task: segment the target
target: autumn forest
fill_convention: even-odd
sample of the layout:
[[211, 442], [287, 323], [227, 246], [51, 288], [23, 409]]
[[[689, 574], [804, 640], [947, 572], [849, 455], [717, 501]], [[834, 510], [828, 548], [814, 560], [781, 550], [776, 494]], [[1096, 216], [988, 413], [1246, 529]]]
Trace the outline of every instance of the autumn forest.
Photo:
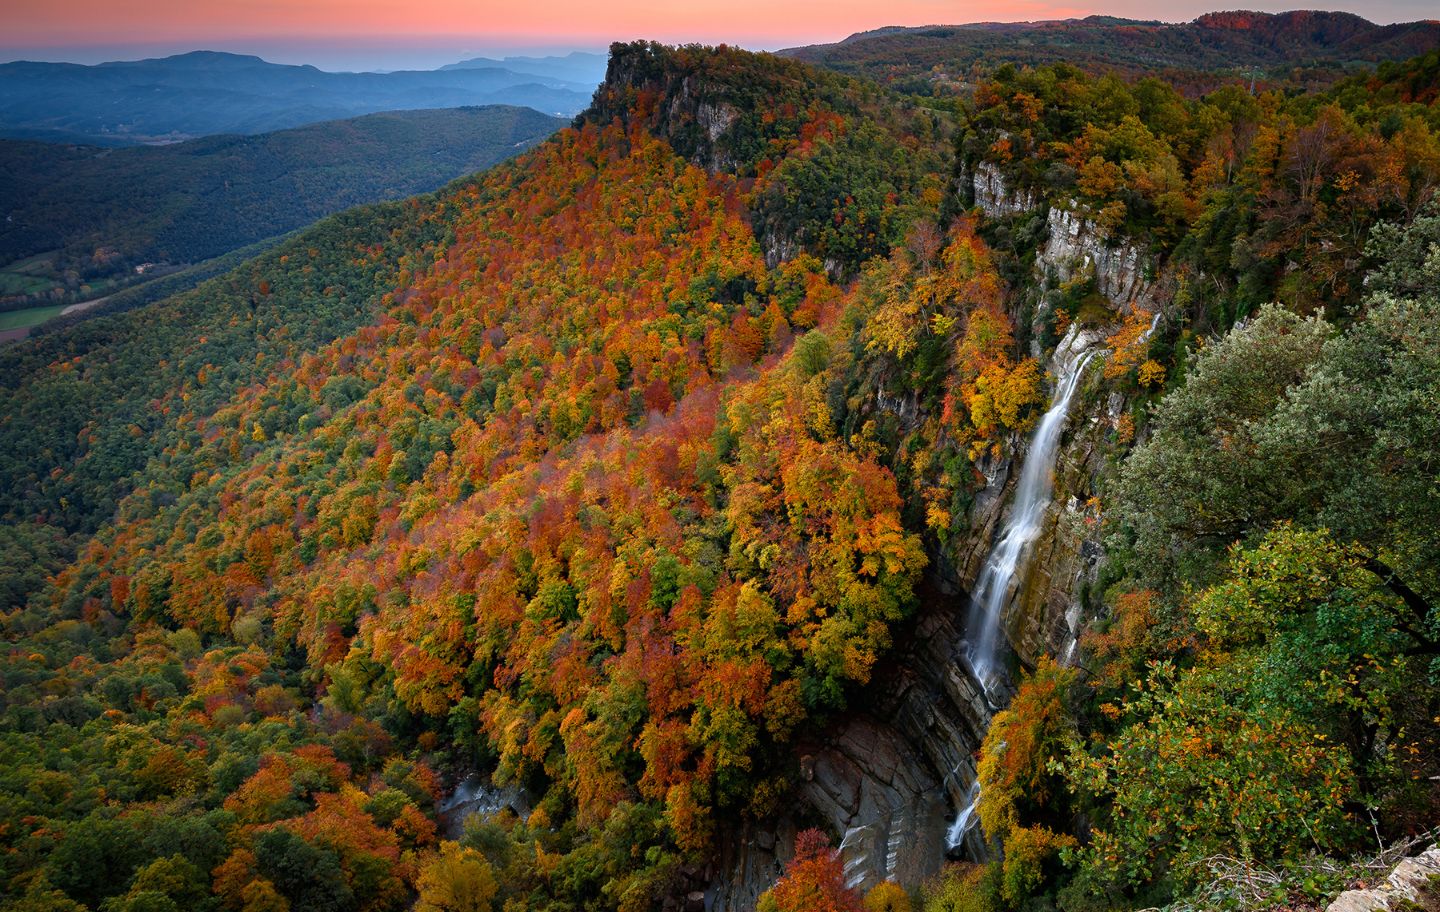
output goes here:
[[[0, 349], [0, 903], [5, 912], [695, 910], [955, 912], [1325, 908], [1337, 895], [1433, 842], [1440, 813], [1440, 49], [1249, 80], [1198, 59], [1193, 68], [977, 59], [835, 66], [728, 46], [614, 44], [607, 79], [575, 123], [511, 159], [430, 194], [331, 215], [188, 292], [65, 325]], [[1037, 432], [1073, 376], [1041, 515], [1002, 603], [994, 680], [964, 663], [920, 662], [946, 629], [973, 646], [974, 587], [992, 547], [1014, 526], [1020, 466], [1041, 455]], [[861, 724], [897, 734], [850, 775], [826, 771]], [[457, 813], [457, 785], [478, 777], [494, 808]], [[950, 711], [924, 688], [949, 676], [966, 696]], [[858, 849], [874, 825], [889, 833], [889, 851]]]

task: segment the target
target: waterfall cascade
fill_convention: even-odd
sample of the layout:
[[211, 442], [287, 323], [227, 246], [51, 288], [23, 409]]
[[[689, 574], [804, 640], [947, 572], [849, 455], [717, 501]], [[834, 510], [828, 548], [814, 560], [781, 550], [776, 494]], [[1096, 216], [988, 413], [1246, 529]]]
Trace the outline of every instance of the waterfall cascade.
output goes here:
[[951, 825], [946, 836], [947, 848], [953, 850], [962, 845], [966, 836], [976, 821], [980, 791], [979, 780], [973, 782], [967, 794], [967, 803], [959, 812], [955, 820]]
[[490, 783], [489, 779], [473, 772], [455, 786], [453, 791], [440, 801], [437, 808], [441, 821], [442, 834], [448, 838], [457, 839], [463, 834], [465, 822], [471, 816], [490, 817], [508, 808], [523, 818], [529, 815], [530, 800], [523, 790], [515, 787], [497, 787]]
[[[980, 684], [993, 713], [1003, 694], [1002, 658], [1005, 640], [1002, 634], [1004, 610], [1021, 578], [1029, 545], [1039, 536], [1053, 492], [1055, 464], [1072, 397], [1094, 352], [1086, 349], [1076, 326], [1072, 328], [1055, 352], [1057, 385], [1052, 405], [1041, 419], [1030, 442], [1005, 527], [991, 549], [972, 593], [972, 608], [965, 636], [967, 653], [974, 678]], [[947, 834], [947, 847], [953, 851], [963, 844], [967, 832], [974, 826], [980, 790], [978, 782], [970, 787], [966, 806], [960, 809]]]

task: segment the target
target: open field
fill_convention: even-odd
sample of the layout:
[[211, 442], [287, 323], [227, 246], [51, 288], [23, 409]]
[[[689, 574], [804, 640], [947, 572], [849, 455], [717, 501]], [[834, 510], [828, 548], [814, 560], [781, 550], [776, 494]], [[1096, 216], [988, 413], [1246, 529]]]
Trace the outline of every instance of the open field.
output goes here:
[[61, 304], [55, 304], [15, 311], [0, 313], [0, 330], [7, 330], [33, 327], [60, 314], [69, 305]]
[[35, 255], [9, 264], [0, 269], [0, 296], [40, 294], [54, 288], [57, 284], [49, 274], [53, 266], [54, 252]]

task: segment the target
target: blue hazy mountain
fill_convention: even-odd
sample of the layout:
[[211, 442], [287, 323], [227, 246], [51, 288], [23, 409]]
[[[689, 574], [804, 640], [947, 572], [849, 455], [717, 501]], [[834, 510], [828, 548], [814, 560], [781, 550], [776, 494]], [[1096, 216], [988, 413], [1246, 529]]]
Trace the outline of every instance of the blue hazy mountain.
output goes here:
[[500, 59], [479, 57], [440, 67], [444, 71], [467, 69], [495, 68], [528, 75], [559, 79], [590, 85], [598, 85], [605, 78], [607, 55], [598, 53], [574, 52], [567, 55], [539, 57], [521, 56], [508, 56]]
[[[378, 73], [343, 73], [322, 71], [312, 66], [274, 64], [255, 56], [199, 51], [170, 57], [93, 65], [21, 62], [0, 65], [0, 136], [103, 144], [161, 142], [221, 133], [254, 134], [377, 112], [501, 104], [531, 107], [550, 115], [572, 116], [588, 104], [598, 78], [586, 81], [549, 76], [534, 58], [517, 61], [519, 69], [500, 66], [464, 66], [451, 69]], [[556, 66], [556, 73], [583, 74], [580, 65]]]

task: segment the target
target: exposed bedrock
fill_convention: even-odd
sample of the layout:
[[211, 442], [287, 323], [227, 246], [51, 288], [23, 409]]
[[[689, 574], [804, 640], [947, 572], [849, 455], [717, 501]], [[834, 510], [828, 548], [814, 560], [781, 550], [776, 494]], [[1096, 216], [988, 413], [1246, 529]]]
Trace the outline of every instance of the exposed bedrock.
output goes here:
[[[1036, 254], [1037, 281], [1042, 285], [1068, 282], [1079, 276], [1094, 276], [1096, 290], [1107, 298], [1120, 314], [1127, 314], [1137, 306], [1145, 310], [1154, 310], [1157, 304], [1156, 265], [1134, 242], [1114, 235], [1075, 209], [1074, 200], [1061, 200], [1053, 204], [1046, 215], [1046, 239]], [[1036, 190], [1012, 187], [998, 166], [990, 162], [979, 162], [968, 176], [975, 206], [989, 219], [1014, 217], [1039, 208], [1046, 201]]]

